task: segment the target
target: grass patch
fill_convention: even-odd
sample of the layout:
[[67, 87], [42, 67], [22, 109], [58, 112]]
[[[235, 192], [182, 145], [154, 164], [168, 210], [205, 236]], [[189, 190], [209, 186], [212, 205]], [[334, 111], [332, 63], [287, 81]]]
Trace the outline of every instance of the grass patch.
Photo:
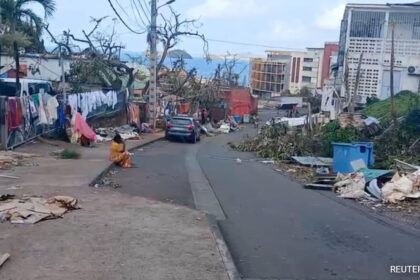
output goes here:
[[75, 151], [71, 150], [64, 149], [66, 150], [63, 150], [60, 154], [60, 158], [63, 159], [79, 159], [81, 158], [81, 154]]
[[[407, 91], [402, 91], [395, 96], [395, 108], [397, 117], [406, 116], [411, 111], [416, 108], [420, 108], [420, 95], [418, 94]], [[382, 125], [385, 127], [388, 125], [391, 120], [391, 103], [389, 97], [388, 99], [374, 103], [361, 111], [365, 115], [374, 117], [380, 120]]]

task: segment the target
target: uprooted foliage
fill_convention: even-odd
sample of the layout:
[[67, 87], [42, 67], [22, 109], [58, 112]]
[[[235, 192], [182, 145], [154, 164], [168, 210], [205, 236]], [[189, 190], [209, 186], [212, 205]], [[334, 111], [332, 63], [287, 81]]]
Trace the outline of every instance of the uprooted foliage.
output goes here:
[[288, 130], [286, 126], [282, 124], [276, 124], [272, 126], [262, 128], [261, 132], [256, 137], [247, 139], [243, 142], [236, 145], [231, 143], [231, 147], [236, 150], [246, 152], [256, 152], [260, 156], [266, 158], [271, 158], [277, 160], [288, 160], [293, 156], [297, 156], [318, 155], [321, 150], [320, 147], [320, 143], [317, 139], [303, 133], [292, 132]]
[[420, 109], [415, 109], [410, 112], [407, 115], [395, 128], [391, 128], [385, 131], [381, 136], [376, 138], [375, 141], [376, 157], [377, 167], [384, 168], [388, 168], [393, 165], [395, 159], [402, 160], [416, 165], [420, 165]]

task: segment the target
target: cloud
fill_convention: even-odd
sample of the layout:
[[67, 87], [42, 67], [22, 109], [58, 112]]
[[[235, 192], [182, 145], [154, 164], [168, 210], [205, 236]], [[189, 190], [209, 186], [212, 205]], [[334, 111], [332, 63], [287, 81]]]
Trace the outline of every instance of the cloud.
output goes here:
[[265, 0], [264, 6], [263, 4], [262, 6], [260, 0], [205, 0], [205, 2], [196, 6], [194, 6], [188, 10], [188, 16], [196, 18], [198, 17], [203, 18], [219, 19], [232, 18], [238, 19], [239, 18], [246, 18], [250, 16], [260, 15], [265, 13], [270, 10], [270, 4], [276, 0]]
[[315, 22], [315, 26], [321, 29], [332, 30], [336, 30], [340, 28], [341, 21], [344, 13], [345, 8], [345, 4], [340, 4], [340, 5], [332, 9], [325, 10], [321, 15], [316, 18]]
[[308, 30], [304, 24], [297, 22], [288, 22], [287, 24], [283, 22], [279, 21], [275, 21], [271, 30], [271, 36], [273, 40], [274, 41], [278, 41], [291, 42], [295, 42], [304, 40], [308, 35]]

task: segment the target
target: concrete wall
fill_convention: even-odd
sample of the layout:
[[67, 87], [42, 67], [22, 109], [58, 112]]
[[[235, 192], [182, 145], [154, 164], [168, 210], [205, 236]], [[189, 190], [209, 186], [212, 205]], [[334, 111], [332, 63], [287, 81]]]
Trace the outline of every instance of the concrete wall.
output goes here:
[[[54, 81], [60, 81], [61, 77], [61, 67], [59, 63], [59, 58], [57, 57], [34, 55], [24, 55], [20, 57], [20, 63], [21, 67], [20, 71], [23, 75], [24, 78], [45, 80]], [[4, 55], [0, 55], [0, 65], [4, 67], [0, 71], [0, 77], [7, 78], [15, 75], [15, 61], [13, 57]], [[64, 68], [67, 73], [70, 71], [70, 61], [66, 60], [64, 62]]]

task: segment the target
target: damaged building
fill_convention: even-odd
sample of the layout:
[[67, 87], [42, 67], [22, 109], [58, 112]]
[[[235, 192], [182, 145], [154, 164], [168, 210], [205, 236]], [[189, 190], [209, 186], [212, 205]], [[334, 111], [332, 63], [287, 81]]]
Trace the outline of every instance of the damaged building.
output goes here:
[[[352, 94], [356, 94], [358, 102], [365, 104], [367, 97], [377, 97], [384, 100], [390, 96], [391, 82], [390, 75], [392, 39], [392, 29], [394, 29], [395, 57], [394, 80], [394, 91], [408, 90], [419, 93], [420, 85], [420, 2], [408, 4], [347, 4], [342, 21], [339, 48], [337, 75], [342, 96], [346, 96], [346, 88]], [[363, 56], [360, 66], [359, 84], [356, 92], [356, 80], [360, 57], [363, 52]]]

